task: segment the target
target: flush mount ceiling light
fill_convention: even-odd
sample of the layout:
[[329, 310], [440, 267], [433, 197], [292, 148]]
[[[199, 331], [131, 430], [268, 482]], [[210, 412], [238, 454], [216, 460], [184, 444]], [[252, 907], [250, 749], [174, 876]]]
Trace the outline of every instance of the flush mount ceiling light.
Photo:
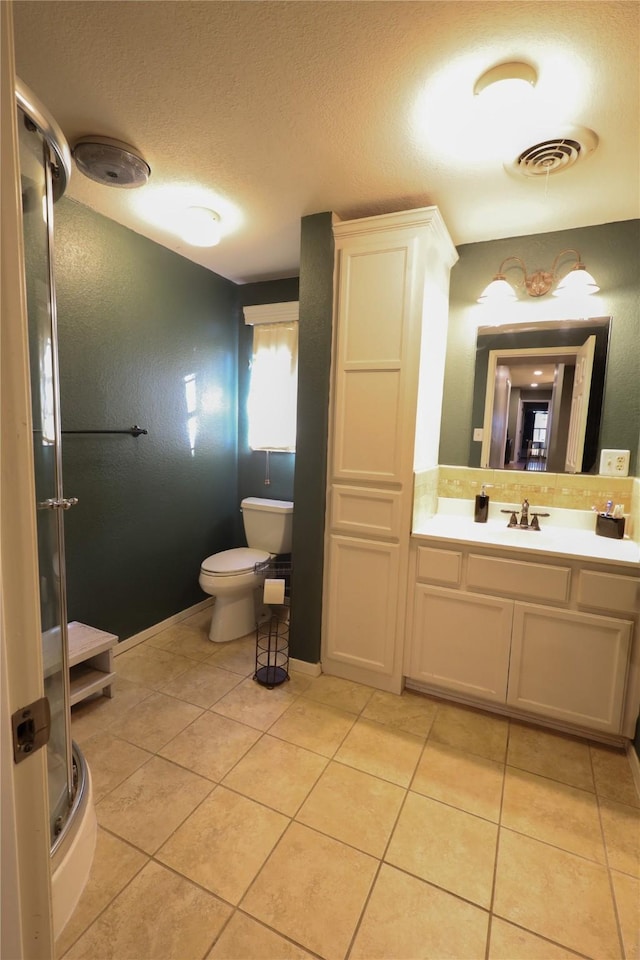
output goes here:
[[182, 215], [179, 230], [181, 237], [190, 245], [202, 247], [209, 247], [217, 245], [221, 240], [220, 217], [214, 210], [203, 207], [192, 206], [186, 209]]
[[511, 61], [495, 65], [480, 76], [474, 86], [474, 94], [477, 96], [482, 94], [486, 96], [489, 91], [492, 95], [506, 91], [516, 91], [535, 86], [537, 79], [537, 72], [534, 67], [523, 61]]
[[151, 172], [150, 167], [131, 145], [110, 138], [94, 135], [81, 138], [74, 146], [72, 154], [79, 170], [90, 179], [103, 185], [130, 189], [140, 187], [147, 183]]
[[[567, 249], [558, 254], [549, 270], [538, 270], [528, 275], [524, 260], [515, 256], [506, 257], [501, 263], [497, 273], [478, 299], [478, 303], [503, 304], [516, 301], [517, 297], [514, 287], [506, 278], [505, 270], [517, 268], [523, 272], [523, 279], [516, 286], [524, 287], [528, 295], [532, 297], [545, 296], [557, 282], [557, 288], [552, 292], [554, 296], [592, 295], [598, 292], [599, 288], [593, 276], [587, 271], [578, 251], [571, 249]], [[562, 259], [570, 254], [576, 261], [567, 274], [561, 279], [558, 274], [558, 267]]]

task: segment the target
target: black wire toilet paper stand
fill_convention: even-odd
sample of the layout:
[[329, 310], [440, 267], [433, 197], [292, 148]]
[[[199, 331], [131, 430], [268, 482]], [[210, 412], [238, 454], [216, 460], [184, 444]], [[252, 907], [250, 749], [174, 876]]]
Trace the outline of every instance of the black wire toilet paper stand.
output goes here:
[[284, 579], [284, 600], [282, 604], [268, 606], [270, 613], [265, 619], [256, 622], [256, 647], [254, 680], [270, 689], [289, 680], [289, 639], [292, 565], [290, 555], [273, 558], [255, 565], [255, 572], [269, 579]]

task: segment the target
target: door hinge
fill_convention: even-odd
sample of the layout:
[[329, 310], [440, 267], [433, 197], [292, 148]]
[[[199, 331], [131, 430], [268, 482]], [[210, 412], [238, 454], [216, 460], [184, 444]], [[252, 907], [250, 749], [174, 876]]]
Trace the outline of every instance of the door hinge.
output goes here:
[[19, 763], [48, 743], [50, 734], [50, 705], [47, 697], [43, 697], [38, 700], [21, 708], [12, 715], [14, 763]]

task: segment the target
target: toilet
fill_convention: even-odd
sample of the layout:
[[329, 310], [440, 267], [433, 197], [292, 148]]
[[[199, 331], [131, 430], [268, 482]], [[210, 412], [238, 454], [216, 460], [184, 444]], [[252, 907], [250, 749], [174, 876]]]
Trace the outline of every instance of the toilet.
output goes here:
[[263, 610], [261, 595], [266, 573], [255, 573], [255, 565], [277, 555], [291, 553], [293, 502], [250, 497], [241, 501], [244, 528], [248, 546], [223, 551], [207, 557], [201, 565], [199, 583], [204, 592], [215, 597], [209, 639], [217, 643], [226, 642], [252, 633]]

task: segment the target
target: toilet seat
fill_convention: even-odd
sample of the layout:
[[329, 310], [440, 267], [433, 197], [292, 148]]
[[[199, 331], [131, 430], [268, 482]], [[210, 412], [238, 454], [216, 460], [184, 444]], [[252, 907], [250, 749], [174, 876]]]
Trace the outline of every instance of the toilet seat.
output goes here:
[[234, 548], [210, 556], [204, 560], [201, 566], [201, 572], [218, 577], [232, 576], [240, 574], [253, 572], [256, 563], [262, 563], [269, 559], [272, 554], [263, 550], [251, 548]]

